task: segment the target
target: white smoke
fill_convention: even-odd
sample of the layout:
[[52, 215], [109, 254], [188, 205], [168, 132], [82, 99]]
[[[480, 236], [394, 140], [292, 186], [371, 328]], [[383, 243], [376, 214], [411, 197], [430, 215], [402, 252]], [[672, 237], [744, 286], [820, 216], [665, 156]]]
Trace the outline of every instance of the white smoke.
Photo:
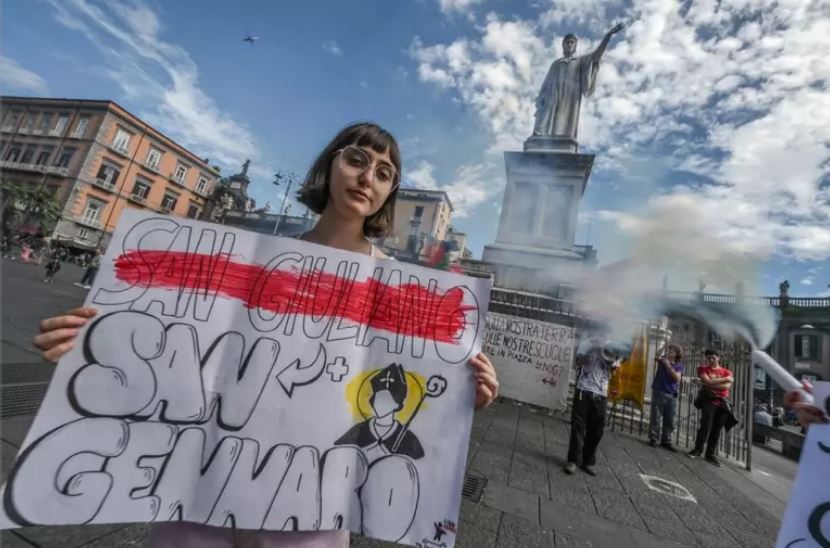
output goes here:
[[739, 241], [724, 230], [725, 223], [709, 215], [689, 196], [674, 195], [655, 199], [638, 215], [627, 214], [613, 217], [629, 247], [628, 258], [592, 272], [585, 272], [572, 280], [575, 290], [574, 303], [584, 314], [605, 320], [614, 340], [631, 340], [633, 319], [658, 319], [665, 310], [659, 296], [665, 278], [673, 290], [698, 291], [703, 287], [706, 292], [733, 294], [740, 283], [747, 298], [745, 304], [715, 305], [691, 298], [672, 302], [674, 310], [702, 320], [725, 337], [740, 336], [759, 348], [764, 348], [771, 340], [777, 329], [777, 311], [772, 306], [753, 304], [752, 296], [758, 294], [755, 281], [763, 251], [741, 248]]

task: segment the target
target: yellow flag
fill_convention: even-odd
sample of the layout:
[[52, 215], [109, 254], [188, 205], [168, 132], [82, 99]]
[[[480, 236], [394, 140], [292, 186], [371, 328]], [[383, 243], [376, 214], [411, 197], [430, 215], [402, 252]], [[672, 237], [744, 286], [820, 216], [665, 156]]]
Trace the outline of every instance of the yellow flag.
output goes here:
[[627, 361], [623, 362], [622, 366], [614, 373], [609, 381], [609, 400], [613, 402], [624, 400], [630, 400], [641, 408], [644, 402], [648, 343], [647, 328], [644, 324], [638, 330], [634, 338], [631, 353]]

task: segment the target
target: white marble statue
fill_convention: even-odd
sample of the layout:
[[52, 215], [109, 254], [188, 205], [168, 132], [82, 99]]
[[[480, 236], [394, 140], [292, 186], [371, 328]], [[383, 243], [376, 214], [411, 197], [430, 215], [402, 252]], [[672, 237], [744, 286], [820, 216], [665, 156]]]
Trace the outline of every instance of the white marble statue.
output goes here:
[[588, 97], [594, 92], [600, 60], [612, 36], [623, 28], [623, 24], [617, 24], [606, 34], [596, 50], [586, 55], [576, 56], [577, 37], [572, 34], [567, 34], [562, 41], [563, 56], [552, 63], [536, 100], [536, 110], [533, 136], [542, 136], [561, 137], [576, 140], [581, 100], [583, 96]]

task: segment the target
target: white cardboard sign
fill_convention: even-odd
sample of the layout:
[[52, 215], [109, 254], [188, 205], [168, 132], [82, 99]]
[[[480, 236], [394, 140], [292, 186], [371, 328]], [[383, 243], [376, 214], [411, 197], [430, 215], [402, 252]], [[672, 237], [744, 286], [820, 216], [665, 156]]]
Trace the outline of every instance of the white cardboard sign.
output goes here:
[[223, 226], [129, 211], [124, 214], [85, 304], [97, 307], [100, 314], [81, 331], [76, 346], [60, 361], [43, 403], [4, 486], [1, 528], [40, 524], [186, 521], [216, 526], [260, 530], [324, 530], [344, 528], [372, 537], [419, 545], [454, 545], [474, 400], [474, 387], [469, 360], [480, 348], [489, 296], [489, 281], [341, 251], [296, 240], [259, 235]]
[[[776, 548], [817, 548], [830, 546], [830, 424], [814, 424], [809, 427], [802, 451], [797, 472], [776, 544]], [[817, 405], [830, 415], [830, 382], [816, 382], [814, 388], [814, 398]]]
[[483, 349], [492, 360], [499, 376], [500, 394], [509, 398], [551, 409], [560, 409], [565, 406], [569, 377], [574, 357], [574, 331], [572, 327], [490, 312], [487, 317], [487, 327]]

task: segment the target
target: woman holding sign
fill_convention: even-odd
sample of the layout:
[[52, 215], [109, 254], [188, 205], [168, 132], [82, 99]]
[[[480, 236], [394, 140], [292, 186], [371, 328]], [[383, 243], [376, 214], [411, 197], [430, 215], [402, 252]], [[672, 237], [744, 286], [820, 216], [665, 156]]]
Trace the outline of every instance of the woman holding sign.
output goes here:
[[[300, 236], [302, 240], [383, 259], [388, 259], [368, 238], [387, 235], [392, 228], [395, 203], [400, 182], [401, 159], [398, 144], [392, 135], [379, 126], [369, 123], [358, 123], [345, 128], [326, 146], [313, 163], [298, 194], [298, 200], [321, 217], [312, 230]], [[349, 531], [291, 532], [248, 531], [218, 528], [183, 522], [156, 524], [151, 539], [151, 546], [235, 546], [240, 544], [272, 547], [295, 546], [332, 547], [349, 546]], [[85, 307], [71, 310], [67, 314], [46, 319], [41, 324], [41, 333], [35, 337], [34, 344], [41, 349], [46, 360], [56, 362], [73, 347], [80, 328], [97, 314], [94, 308]], [[494, 367], [486, 356], [480, 353], [470, 360], [476, 386], [475, 407], [480, 409], [489, 406], [498, 394], [498, 384]]]

